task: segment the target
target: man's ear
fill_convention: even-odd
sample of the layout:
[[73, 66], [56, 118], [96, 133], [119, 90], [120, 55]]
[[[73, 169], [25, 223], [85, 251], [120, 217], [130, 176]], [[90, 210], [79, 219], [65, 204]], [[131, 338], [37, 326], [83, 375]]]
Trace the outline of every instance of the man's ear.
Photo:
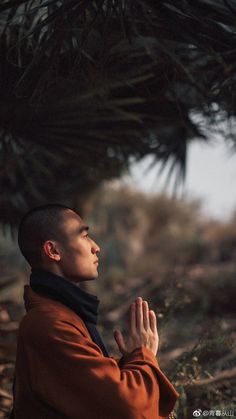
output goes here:
[[57, 243], [55, 241], [49, 240], [43, 244], [43, 253], [50, 259], [56, 261], [60, 261], [61, 258]]

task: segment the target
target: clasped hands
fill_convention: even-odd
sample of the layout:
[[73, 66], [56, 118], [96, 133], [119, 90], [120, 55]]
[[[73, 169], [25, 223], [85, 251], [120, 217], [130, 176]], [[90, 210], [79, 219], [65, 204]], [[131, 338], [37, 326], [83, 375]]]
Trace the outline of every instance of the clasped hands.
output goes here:
[[125, 339], [122, 333], [119, 329], [114, 330], [114, 337], [121, 353], [124, 355], [131, 353], [135, 349], [143, 346], [149, 349], [156, 355], [158, 348], [159, 340], [157, 328], [157, 322], [155, 313], [153, 310], [149, 310], [148, 302], [144, 300], [139, 296], [130, 306], [129, 321], [129, 329], [127, 339]]

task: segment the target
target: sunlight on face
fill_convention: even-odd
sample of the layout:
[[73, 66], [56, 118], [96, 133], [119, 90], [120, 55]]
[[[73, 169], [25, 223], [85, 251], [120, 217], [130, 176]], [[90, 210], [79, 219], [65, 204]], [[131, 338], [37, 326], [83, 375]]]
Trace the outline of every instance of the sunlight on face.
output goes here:
[[60, 244], [60, 249], [61, 259], [59, 263], [60, 268], [64, 276], [67, 278], [77, 282], [81, 281], [94, 279], [98, 277], [98, 257], [97, 255], [100, 250], [99, 246], [94, 242], [88, 234], [89, 227], [85, 225], [83, 221], [78, 214], [71, 210], [67, 210], [65, 213], [62, 225], [62, 234], [64, 239]]

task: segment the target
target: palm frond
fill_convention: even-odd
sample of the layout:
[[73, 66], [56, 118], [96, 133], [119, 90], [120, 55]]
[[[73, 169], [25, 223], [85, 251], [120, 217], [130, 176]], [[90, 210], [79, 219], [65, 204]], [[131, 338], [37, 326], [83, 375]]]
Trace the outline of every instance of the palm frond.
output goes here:
[[[0, 108], [0, 157], [1, 161], [0, 182], [2, 189], [1, 219], [9, 222], [30, 206], [53, 199], [65, 201], [72, 199], [77, 190], [82, 195], [107, 177], [119, 176], [134, 155], [137, 160], [150, 153], [165, 165], [169, 160], [173, 162], [172, 169], [179, 168], [178, 178], [184, 177], [188, 142], [197, 137], [208, 139], [199, 124], [190, 117], [196, 111], [211, 124], [215, 123], [218, 113], [214, 111], [216, 105], [225, 117], [235, 115], [235, 70], [236, 36], [235, 6], [233, 0], [158, 0], [115, 0], [41, 0], [23, 1], [5, 0], [0, 3], [0, 87], [1, 91]], [[60, 189], [55, 184], [55, 179], [60, 180]], [[232, 134], [232, 142], [236, 144], [235, 138]]]

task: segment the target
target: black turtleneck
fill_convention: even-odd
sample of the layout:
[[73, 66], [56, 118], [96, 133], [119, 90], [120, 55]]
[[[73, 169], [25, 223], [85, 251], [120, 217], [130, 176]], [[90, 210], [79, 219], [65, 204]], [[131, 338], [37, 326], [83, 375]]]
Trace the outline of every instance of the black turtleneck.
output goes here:
[[105, 356], [109, 356], [107, 349], [96, 327], [97, 323], [99, 300], [96, 296], [86, 292], [73, 283], [68, 280], [49, 271], [41, 269], [33, 269], [30, 278], [30, 286], [35, 292], [43, 295], [62, 303], [71, 309], [81, 317], [85, 324], [93, 340], [101, 349]]

